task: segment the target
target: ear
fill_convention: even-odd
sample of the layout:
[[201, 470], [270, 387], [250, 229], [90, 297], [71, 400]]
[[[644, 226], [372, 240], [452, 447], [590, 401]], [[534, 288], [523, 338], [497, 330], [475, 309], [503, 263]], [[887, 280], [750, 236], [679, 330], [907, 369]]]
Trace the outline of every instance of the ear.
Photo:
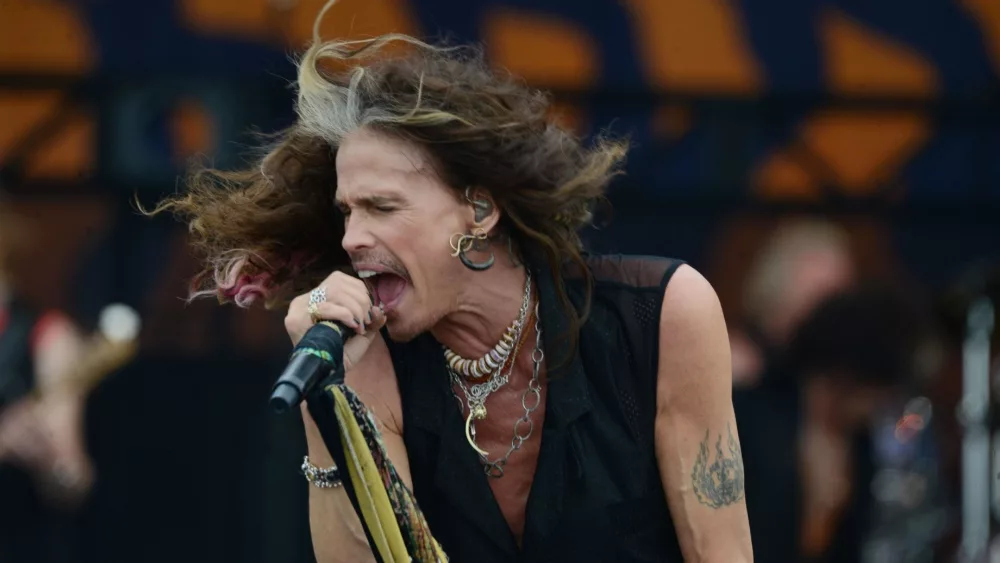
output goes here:
[[469, 220], [470, 228], [482, 228], [489, 234], [498, 223], [500, 218], [500, 211], [491, 195], [485, 189], [468, 187], [465, 191], [463, 195], [465, 201], [469, 206]]

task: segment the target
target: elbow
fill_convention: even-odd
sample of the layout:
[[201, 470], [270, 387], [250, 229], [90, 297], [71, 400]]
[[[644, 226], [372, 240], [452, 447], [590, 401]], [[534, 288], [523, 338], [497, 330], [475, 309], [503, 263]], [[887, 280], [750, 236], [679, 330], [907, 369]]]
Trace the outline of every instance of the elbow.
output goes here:
[[754, 559], [752, 549], [749, 540], [743, 545], [739, 545], [740, 549], [735, 553], [721, 554], [713, 558], [708, 560], [708, 563], [753, 563]]
[[754, 559], [751, 543], [749, 538], [741, 541], [718, 542], [692, 557], [691, 554], [685, 554], [685, 561], [701, 563], [753, 563]]
[[753, 563], [754, 560], [752, 551], [749, 549], [734, 553], [720, 553], [712, 556], [696, 559], [701, 563]]

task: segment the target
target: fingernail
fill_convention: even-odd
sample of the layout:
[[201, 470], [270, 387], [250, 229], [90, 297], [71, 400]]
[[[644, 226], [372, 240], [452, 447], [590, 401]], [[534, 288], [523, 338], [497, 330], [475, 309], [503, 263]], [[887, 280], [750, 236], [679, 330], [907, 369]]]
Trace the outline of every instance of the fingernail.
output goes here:
[[370, 324], [372, 322], [372, 318], [370, 310], [367, 314], [367, 317], [366, 324]]

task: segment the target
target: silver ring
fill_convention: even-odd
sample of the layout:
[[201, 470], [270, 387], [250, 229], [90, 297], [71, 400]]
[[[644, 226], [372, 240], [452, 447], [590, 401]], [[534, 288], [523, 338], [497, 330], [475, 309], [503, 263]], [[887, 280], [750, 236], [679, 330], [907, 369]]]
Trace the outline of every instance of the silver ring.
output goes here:
[[309, 305], [317, 305], [326, 301], [327, 299], [326, 289], [325, 286], [322, 286], [312, 290], [309, 295]]

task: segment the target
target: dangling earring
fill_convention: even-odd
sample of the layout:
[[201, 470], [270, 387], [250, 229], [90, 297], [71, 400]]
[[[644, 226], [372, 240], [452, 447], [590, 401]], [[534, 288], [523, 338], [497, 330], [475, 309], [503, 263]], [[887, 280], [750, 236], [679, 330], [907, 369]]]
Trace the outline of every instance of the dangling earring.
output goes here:
[[475, 262], [466, 254], [471, 250], [480, 252], [489, 250], [488, 235], [484, 229], [477, 227], [469, 234], [457, 233], [452, 236], [450, 241], [450, 245], [453, 251], [451, 256], [459, 258], [463, 265], [472, 270], [477, 271], [481, 271], [486, 270], [492, 267], [495, 261], [495, 256], [491, 249], [488, 258], [481, 262]]

